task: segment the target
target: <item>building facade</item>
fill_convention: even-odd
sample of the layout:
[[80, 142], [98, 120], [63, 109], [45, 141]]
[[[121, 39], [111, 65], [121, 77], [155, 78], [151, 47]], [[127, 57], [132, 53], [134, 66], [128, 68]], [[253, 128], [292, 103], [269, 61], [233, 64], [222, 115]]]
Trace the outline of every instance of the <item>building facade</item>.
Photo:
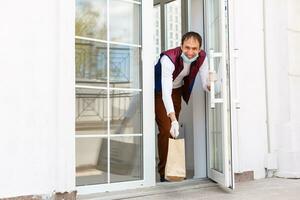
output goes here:
[[215, 72], [218, 79], [214, 84], [212, 92], [207, 95], [201, 88], [198, 76], [189, 105], [183, 104], [180, 118], [181, 134], [186, 143], [187, 179], [210, 178], [227, 187], [234, 188], [234, 175], [241, 175], [250, 171], [255, 179], [273, 176], [292, 178], [300, 178], [300, 108], [298, 104], [300, 87], [300, 2], [296, 0], [256, 0], [252, 1], [220, 0], [153, 0], [84, 0], [70, 1], [29, 0], [25, 2], [6, 2], [1, 4], [0, 13], [2, 46], [0, 55], [0, 64], [3, 74], [0, 80], [1, 94], [0, 102], [1, 112], [1, 127], [0, 156], [2, 160], [0, 174], [0, 198], [33, 195], [51, 196], [61, 192], [76, 191], [80, 194], [85, 194], [152, 186], [156, 184], [156, 131], [154, 117], [154, 66], [160, 51], [180, 45], [181, 34], [189, 30], [198, 31], [203, 37], [203, 48], [208, 54], [210, 70]]

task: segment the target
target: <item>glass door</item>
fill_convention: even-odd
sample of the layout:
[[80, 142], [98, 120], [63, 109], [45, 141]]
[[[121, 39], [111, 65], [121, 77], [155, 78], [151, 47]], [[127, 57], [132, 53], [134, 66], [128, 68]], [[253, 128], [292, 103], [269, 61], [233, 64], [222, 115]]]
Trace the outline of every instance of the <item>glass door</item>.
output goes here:
[[[150, 112], [154, 109], [152, 99], [152, 77], [144, 74], [152, 74], [152, 63], [144, 54], [151, 56], [151, 44], [146, 44], [148, 39], [142, 40], [153, 35], [145, 28], [144, 21], [150, 19], [152, 13], [145, 10], [147, 5], [149, 8], [152, 4], [146, 1], [138, 0], [76, 0], [76, 34], [75, 38], [76, 70], [76, 135], [76, 185], [80, 186], [79, 191], [88, 191], [88, 186], [92, 186], [94, 192], [108, 191], [118, 189], [124, 189], [141, 186], [153, 185], [155, 181], [154, 170], [154, 150], [151, 151], [154, 139], [153, 129], [154, 119]], [[145, 151], [145, 149], [149, 150], [152, 154]]]
[[228, 51], [229, 47], [228, 34], [228, 11], [227, 0], [205, 0], [206, 32], [206, 47], [209, 57], [210, 72], [214, 73], [217, 80], [216, 82], [212, 81], [211, 84], [211, 91], [209, 96], [208, 115], [208, 177], [226, 187], [234, 189], [234, 179], [232, 157], [232, 149], [231, 126], [230, 110], [231, 106], [230, 99], [229, 59], [229, 55]]

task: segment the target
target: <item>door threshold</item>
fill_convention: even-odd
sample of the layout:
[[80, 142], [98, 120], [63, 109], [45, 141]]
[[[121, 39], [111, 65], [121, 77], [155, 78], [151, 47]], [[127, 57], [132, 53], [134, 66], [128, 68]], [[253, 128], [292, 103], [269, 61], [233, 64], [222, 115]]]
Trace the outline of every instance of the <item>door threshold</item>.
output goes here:
[[203, 179], [190, 179], [179, 182], [162, 182], [156, 183], [156, 186], [144, 188], [135, 189], [119, 191], [111, 192], [106, 192], [89, 195], [79, 195], [76, 199], [83, 200], [94, 200], [115, 199], [123, 199], [139, 197], [145, 197], [153, 195], [155, 195], [163, 193], [171, 193], [177, 191], [181, 191], [200, 188], [216, 187], [218, 185], [217, 184], [209, 179], [205, 178]]

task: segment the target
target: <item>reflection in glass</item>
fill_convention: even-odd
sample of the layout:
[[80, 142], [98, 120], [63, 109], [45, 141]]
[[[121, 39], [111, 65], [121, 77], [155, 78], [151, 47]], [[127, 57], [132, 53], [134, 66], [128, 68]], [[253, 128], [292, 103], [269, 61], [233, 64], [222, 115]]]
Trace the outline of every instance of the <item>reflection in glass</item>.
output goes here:
[[[142, 137], [112, 137], [110, 140], [110, 182], [119, 182], [124, 181], [139, 180], [143, 178], [143, 173], [142, 175], [143, 168], [143, 164], [142, 150], [143, 152], [142, 143]], [[99, 170], [107, 171], [107, 142], [104, 142], [101, 148], [100, 152], [97, 166]]]
[[107, 98], [107, 90], [84, 89], [78, 88], [76, 90], [76, 135], [81, 134], [79, 135], [86, 134], [90, 135], [93, 134], [107, 134], [108, 109]]
[[220, 13], [219, 0], [211, 0], [211, 2], [209, 4], [209, 9], [207, 12], [211, 13], [207, 16], [209, 17], [208, 22], [208, 32], [209, 36], [208, 44], [209, 49], [213, 49], [216, 52], [220, 52], [222, 47], [221, 48], [221, 44], [220, 23], [221, 25]]
[[76, 36], [80, 36], [106, 40], [107, 36], [107, 11], [106, 0], [76, 0], [76, 9], [75, 28], [75, 32]]
[[110, 107], [111, 119], [110, 124], [111, 134], [142, 134], [142, 125], [141, 101], [142, 99], [141, 92], [119, 91], [112, 90], [110, 93]]
[[154, 39], [155, 49], [155, 53], [156, 59], [154, 60], [158, 60], [159, 57], [161, 52], [161, 26], [160, 19], [161, 21], [160, 10], [160, 4], [159, 4], [155, 6], [154, 5], [154, 10], [153, 15], [155, 31], [154, 32]]
[[88, 83], [99, 86], [107, 86], [107, 51], [106, 44], [76, 39], [76, 45], [75, 43], [76, 51], [75, 49], [76, 57], [76, 83]]
[[[222, 139], [224, 132], [222, 128], [224, 122], [222, 121], [223, 117], [223, 104], [215, 104], [215, 109], [210, 109], [209, 121], [210, 133], [209, 131], [210, 149], [210, 167], [215, 170], [223, 173], [224, 166], [223, 159], [223, 144]], [[208, 6], [208, 32], [208, 42], [207, 40], [208, 49], [212, 49], [215, 53], [220, 52], [222, 49], [220, 41], [221, 34], [220, 29], [220, 23], [219, 4], [219, 0], [211, 0]], [[215, 71], [217, 75], [217, 80], [214, 85], [215, 94], [215, 98], [223, 98], [222, 83], [222, 57], [215, 57], [213, 66]]]
[[177, 0], [166, 4], [165, 7], [165, 11], [166, 21], [165, 20], [166, 28], [166, 49], [174, 48], [180, 46], [181, 42], [181, 34], [182, 36], [181, 29], [181, 0]]
[[[107, 165], [107, 160], [98, 160], [103, 158], [98, 156], [104, 152], [107, 154], [107, 139], [95, 138], [76, 138], [76, 184], [77, 186], [97, 184], [103, 183], [107, 183], [107, 168], [99, 168], [98, 164], [100, 161], [103, 165]], [[106, 146], [106, 150], [104, 149]]]
[[140, 44], [141, 31], [141, 5], [132, 3], [133, 2], [117, 1], [110, 1], [110, 39], [111, 41], [128, 43], [133, 44]]
[[139, 89], [141, 85], [140, 83], [141, 81], [141, 63], [140, 58], [141, 58], [140, 54], [141, 54], [140, 48], [136, 47], [132, 47], [116, 45], [111, 45], [110, 52], [110, 87], [115, 88], [132, 88]]
[[[140, 0], [131, 1], [83, 0], [76, 0], [76, 40], [75, 44], [76, 50], [76, 129], [76, 186], [86, 185], [103, 184], [110, 182], [115, 182], [137, 180], [143, 179], [142, 136], [138, 135], [133, 137], [126, 136], [123, 134], [142, 134], [142, 91], [111, 90], [108, 88], [141, 89], [141, 47], [131, 47], [141, 43], [141, 7]], [[78, 39], [78, 36], [87, 37], [93, 39], [107, 40], [110, 44], [109, 52], [108, 52], [106, 43], [100, 42], [88, 41], [88, 39]], [[107, 38], [108, 21], [107, 14], [110, 16], [110, 36]], [[130, 43], [128, 44], [118, 45], [112, 44], [109, 42], [113, 42]], [[110, 8], [110, 13], [107, 12], [107, 2], [109, 2]], [[110, 129], [111, 137], [107, 134]], [[110, 164], [110, 170], [108, 170], [108, 164]], [[96, 89], [91, 86], [99, 87]], [[108, 64], [108, 57], [110, 61]]]
[[220, 172], [223, 173], [223, 154], [222, 133], [222, 123], [223, 123], [222, 119], [223, 113], [222, 114], [223, 105], [221, 104], [215, 104], [215, 109], [211, 109], [211, 113], [209, 121], [211, 129], [210, 134], [209, 132], [210, 148], [210, 167], [215, 170]]
[[222, 70], [221, 63], [222, 65], [221, 61], [222, 62], [220, 57], [216, 57], [215, 59], [214, 57], [214, 69], [216, 73], [216, 76], [217, 80], [218, 81], [214, 82], [215, 94], [215, 98], [223, 98], [222, 83]]

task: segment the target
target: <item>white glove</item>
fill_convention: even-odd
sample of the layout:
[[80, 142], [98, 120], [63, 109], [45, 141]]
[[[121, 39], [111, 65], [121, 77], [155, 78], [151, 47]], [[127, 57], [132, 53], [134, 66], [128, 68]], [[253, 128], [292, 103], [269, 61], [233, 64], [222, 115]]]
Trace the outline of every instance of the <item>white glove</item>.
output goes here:
[[172, 122], [171, 125], [170, 133], [174, 139], [175, 138], [178, 137], [179, 133], [179, 124], [177, 120], [176, 120]]

